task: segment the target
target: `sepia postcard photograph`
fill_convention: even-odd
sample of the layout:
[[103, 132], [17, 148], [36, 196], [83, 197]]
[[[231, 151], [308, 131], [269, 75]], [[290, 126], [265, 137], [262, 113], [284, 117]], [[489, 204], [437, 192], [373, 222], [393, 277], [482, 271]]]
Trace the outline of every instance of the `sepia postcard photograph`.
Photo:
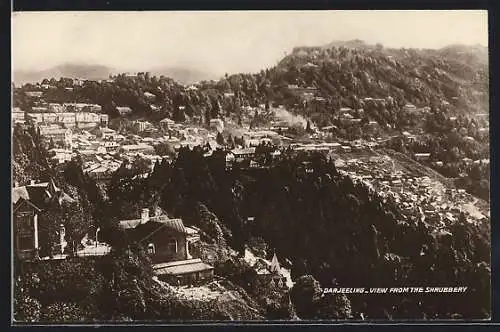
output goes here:
[[220, 323], [235, 322], [381, 322], [491, 321], [491, 257], [488, 12], [484, 10], [303, 11], [53, 11], [12, 12], [11, 205], [11, 325]]

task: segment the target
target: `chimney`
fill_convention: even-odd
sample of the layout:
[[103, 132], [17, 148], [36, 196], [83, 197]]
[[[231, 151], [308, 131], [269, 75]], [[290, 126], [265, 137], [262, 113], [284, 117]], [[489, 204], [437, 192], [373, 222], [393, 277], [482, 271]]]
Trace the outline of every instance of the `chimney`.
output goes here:
[[145, 208], [141, 210], [141, 224], [142, 224], [146, 223], [149, 219], [149, 209], [147, 208]]

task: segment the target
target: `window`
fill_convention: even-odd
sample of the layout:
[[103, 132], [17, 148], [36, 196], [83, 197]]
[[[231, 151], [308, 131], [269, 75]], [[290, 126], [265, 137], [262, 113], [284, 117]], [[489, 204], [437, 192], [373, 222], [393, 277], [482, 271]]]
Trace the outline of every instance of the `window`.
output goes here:
[[155, 254], [155, 245], [153, 243], [149, 243], [148, 246], [148, 253], [152, 255]]
[[17, 217], [18, 226], [21, 231], [32, 231], [33, 229], [33, 218], [32, 213], [26, 212], [22, 213], [19, 213]]
[[32, 234], [28, 234], [24, 235], [25, 234], [18, 236], [18, 246], [20, 250], [27, 250], [34, 249], [34, 238]]
[[177, 241], [174, 237], [170, 238], [167, 246], [169, 251], [172, 252], [177, 253]]

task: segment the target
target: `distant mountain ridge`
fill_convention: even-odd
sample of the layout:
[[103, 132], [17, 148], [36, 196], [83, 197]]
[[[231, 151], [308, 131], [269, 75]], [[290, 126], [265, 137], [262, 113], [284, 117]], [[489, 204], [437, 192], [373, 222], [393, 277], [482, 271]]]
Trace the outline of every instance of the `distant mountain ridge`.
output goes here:
[[14, 70], [12, 79], [15, 84], [33, 83], [42, 81], [44, 79], [48, 79], [53, 78], [58, 79], [62, 77], [79, 78], [93, 80], [107, 79], [114, 71], [110, 68], [106, 66], [100, 65], [74, 64], [69, 63], [51, 67], [51, 68], [39, 71], [33, 70]]
[[342, 47], [360, 49], [366, 49], [373, 48], [376, 46], [368, 44], [362, 40], [358, 39], [353, 39], [355, 40], [341, 41], [333, 41], [325, 45], [321, 46], [321, 48], [328, 49], [328, 48], [337, 47]]
[[[382, 45], [381, 43], [374, 44], [370, 44], [362, 40], [358, 39], [354, 39], [352, 40], [335, 40], [327, 44], [320, 46], [322, 48], [340, 47], [353, 48], [374, 48], [378, 44]], [[450, 50], [458, 52], [467, 52], [474, 51], [480, 53], [488, 53], [488, 47], [482, 45], [477, 43], [472, 45], [466, 44], [455, 43], [444, 46], [440, 48], [433, 48], [439, 51]], [[388, 48], [397, 49], [407, 49], [411, 48], [418, 49], [432, 49], [430, 48], [401, 47], [389, 47], [384, 45], [384, 47]]]
[[472, 58], [477, 60], [481, 63], [487, 65], [489, 61], [489, 52], [487, 47], [478, 44], [472, 45], [457, 44], [449, 45], [438, 50], [442, 55], [450, 57], [455, 57], [460, 60], [470, 60], [467, 58]]
[[[61, 77], [78, 78], [90, 80], [97, 80], [108, 79], [110, 75], [123, 72], [123, 70], [119, 70], [102, 65], [94, 65], [70, 63], [52, 67], [48, 69], [39, 71], [33, 70], [14, 70], [12, 81], [17, 85], [28, 83], [40, 82], [44, 79], [48, 79], [53, 78], [58, 79]], [[163, 75], [173, 79], [184, 85], [193, 83], [198, 81], [214, 79], [218, 79], [217, 75], [197, 69], [185, 67], [158, 67], [147, 70], [137, 70], [137, 72], [146, 71], [158, 76]]]
[[[419, 50], [433, 51], [443, 56], [454, 57], [472, 56], [477, 58], [481, 63], [486, 64], [488, 63], [488, 47], [479, 44], [469, 45], [456, 43], [458, 44], [452, 44], [436, 49], [425, 48]], [[334, 47], [342, 47], [361, 50], [377, 49], [378, 47], [395, 50], [398, 49], [409, 49], [407, 48], [401, 48], [385, 47], [381, 44], [369, 44], [362, 40], [358, 39], [343, 41], [333, 41], [320, 47], [323, 49], [328, 49]]]

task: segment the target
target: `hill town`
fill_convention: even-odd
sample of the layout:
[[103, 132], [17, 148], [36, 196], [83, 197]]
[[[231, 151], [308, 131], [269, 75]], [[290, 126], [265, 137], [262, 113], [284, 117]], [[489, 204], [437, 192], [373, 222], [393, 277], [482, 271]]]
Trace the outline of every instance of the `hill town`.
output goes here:
[[[147, 72], [112, 74], [98, 81], [77, 77], [47, 77], [40, 81], [13, 86], [12, 130], [13, 140], [13, 203], [15, 282], [14, 312], [17, 321], [73, 322], [169, 320], [379, 319], [482, 319], [490, 317], [489, 107], [487, 49], [458, 45], [437, 49], [393, 49], [356, 40], [315, 47], [296, 47], [275, 66], [253, 74], [226, 74], [222, 79], [185, 84]], [[379, 296], [321, 291], [335, 287], [428, 287], [467, 287], [467, 291], [446, 296], [387, 293]]]

